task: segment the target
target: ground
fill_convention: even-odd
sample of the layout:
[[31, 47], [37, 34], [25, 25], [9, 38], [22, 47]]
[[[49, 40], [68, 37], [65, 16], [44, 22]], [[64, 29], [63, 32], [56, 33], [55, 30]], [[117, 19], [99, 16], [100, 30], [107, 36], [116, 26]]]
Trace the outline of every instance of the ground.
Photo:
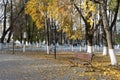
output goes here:
[[[94, 70], [96, 71], [89, 70], [91, 71], [85, 71], [86, 68], [80, 65], [76, 66], [73, 67], [69, 60], [73, 58], [73, 52], [61, 52], [57, 53], [57, 57], [56, 61], [53, 54], [48, 55], [44, 52], [24, 52], [26, 53], [20, 52], [15, 52], [15, 54], [13, 54], [9, 52], [5, 53], [0, 53], [0, 80], [119, 80], [120, 72], [120, 67], [118, 66], [109, 66], [110, 62], [109, 60], [109, 56], [105, 56], [104, 58], [101, 54], [95, 54], [95, 55], [94, 59], [92, 63], [94, 66]], [[118, 55], [117, 55], [118, 59], [120, 56]]]

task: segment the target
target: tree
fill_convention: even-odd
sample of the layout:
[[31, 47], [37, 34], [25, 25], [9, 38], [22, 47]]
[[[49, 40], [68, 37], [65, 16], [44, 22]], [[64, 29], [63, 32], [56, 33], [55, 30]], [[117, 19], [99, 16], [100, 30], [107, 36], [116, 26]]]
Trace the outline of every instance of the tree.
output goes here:
[[29, 14], [32, 18], [36, 25], [36, 27], [45, 29], [46, 34], [47, 48], [47, 54], [49, 54], [49, 43], [50, 45], [49, 40], [49, 27], [51, 26], [47, 25], [50, 23], [48, 21], [50, 17], [49, 18], [50, 11], [51, 13], [50, 8], [49, 10], [51, 3], [52, 5], [52, 0], [39, 0], [33, 1], [35, 0], [31, 0], [27, 3], [26, 10], [26, 14]]
[[[11, 0], [4, 0], [2, 1], [4, 8], [3, 6], [4, 12], [4, 17], [3, 21], [4, 19], [3, 24], [4, 24], [3, 29], [3, 33], [1, 38], [1, 42], [4, 43], [5, 36], [8, 34], [7, 44], [8, 43], [9, 43], [11, 39], [11, 34], [12, 36], [13, 31], [15, 31], [15, 27], [19, 18], [19, 17], [24, 10], [25, 4], [25, 3], [24, 0], [20, 0], [19, 2], [19, 0], [15, 1]], [[8, 24], [10, 24], [7, 28], [6, 26], [6, 22], [7, 24], [6, 19], [8, 19]], [[20, 1], [20, 3], [23, 2], [24, 4], [22, 4], [22, 8], [19, 4]]]
[[112, 29], [114, 26], [116, 22], [118, 12], [120, 3], [120, 0], [116, 0], [116, 4], [115, 9], [114, 17], [110, 25], [109, 22], [107, 12], [107, 3], [108, 5], [107, 0], [100, 0], [102, 1], [95, 0], [91, 0], [93, 1], [100, 4], [102, 13], [102, 19], [104, 28], [106, 35], [107, 42], [108, 46], [109, 52], [111, 63], [111, 65], [117, 65], [117, 61], [116, 56], [114, 52], [113, 44], [111, 43], [113, 43], [112, 38]]
[[4, 6], [3, 7], [4, 11], [3, 15], [4, 13], [4, 17], [3, 21], [4, 19], [3, 24], [3, 33], [1, 39], [1, 43], [4, 43], [4, 40], [7, 33], [6, 30], [6, 22], [7, 16], [7, 12], [8, 0], [3, 0], [3, 4]]
[[[95, 19], [94, 15], [95, 17], [97, 13], [96, 7], [97, 9], [97, 5], [92, 2], [88, 0], [84, 0], [82, 4], [81, 3], [79, 4], [78, 5], [76, 1], [76, 4], [74, 0], [71, 0], [71, 2], [74, 6], [80, 15], [85, 24], [85, 30], [86, 34], [87, 46], [88, 46], [87, 51], [88, 53], [92, 53], [92, 44], [93, 46], [92, 41], [94, 32], [97, 28], [100, 23], [100, 19], [99, 19], [97, 24], [95, 26], [95, 22], [94, 19], [95, 21], [94, 17]], [[81, 5], [81, 7], [78, 6]]]

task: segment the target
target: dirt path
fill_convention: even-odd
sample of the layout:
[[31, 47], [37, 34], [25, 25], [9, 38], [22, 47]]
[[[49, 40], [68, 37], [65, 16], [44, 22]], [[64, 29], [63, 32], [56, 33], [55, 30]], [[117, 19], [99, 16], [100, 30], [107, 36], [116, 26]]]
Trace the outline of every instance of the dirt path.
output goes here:
[[8, 54], [0, 54], [0, 80], [68, 80], [68, 79], [67, 75], [66, 77], [64, 77], [66, 73], [69, 74], [67, 65], [59, 64], [55, 64], [48, 60], [42, 59], [37, 59], [29, 58], [24, 56], [20, 56]]
[[[59, 63], [54, 63], [50, 60], [46, 59], [37, 59], [25, 56], [16, 55], [8, 54], [0, 54], [0, 80], [92, 80], [93, 76], [92, 77], [90, 76], [84, 76], [77, 74], [82, 72], [82, 69], [78, 67], [71, 67], [67, 64]], [[96, 76], [96, 74], [92, 74], [95, 76]], [[106, 79], [102, 78], [104, 79], [102, 80], [108, 80]], [[98, 79], [96, 80], [100, 80], [102, 79]]]

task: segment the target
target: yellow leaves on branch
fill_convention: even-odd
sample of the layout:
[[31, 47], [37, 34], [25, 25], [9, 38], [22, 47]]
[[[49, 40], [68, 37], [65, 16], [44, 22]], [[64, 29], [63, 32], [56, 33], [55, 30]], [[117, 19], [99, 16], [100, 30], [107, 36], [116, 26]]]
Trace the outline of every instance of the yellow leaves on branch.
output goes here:
[[49, 5], [48, 3], [49, 3], [53, 0], [29, 0], [27, 4], [25, 9], [25, 13], [30, 15], [38, 28], [43, 28], [45, 23], [44, 19], [45, 21], [44, 17], [45, 19], [45, 13], [46, 13], [50, 14], [48, 13], [49, 11], [48, 12], [49, 8], [48, 9]]
[[[29, 0], [27, 4], [25, 9], [25, 13], [30, 15], [35, 23], [37, 24], [35, 25], [39, 28], [42, 28], [44, 23], [43, 22], [46, 15], [48, 20], [48, 18], [52, 18], [54, 20], [58, 20], [59, 18], [59, 14], [61, 10], [61, 13], [65, 11], [63, 10], [65, 9], [61, 9], [61, 6], [59, 2], [63, 2], [62, 1], [56, 0]], [[62, 14], [63, 15], [65, 13]]]
[[[76, 12], [75, 11], [73, 7], [70, 3], [69, 0], [29, 0], [27, 4], [25, 9], [25, 13], [30, 15], [38, 28], [43, 28], [45, 25], [45, 20], [46, 14], [48, 19], [49, 19], [49, 18], [59, 22], [59, 25], [67, 35], [68, 37], [72, 39], [81, 38], [81, 31], [78, 26], [79, 26], [78, 23], [76, 28], [78, 29], [74, 32], [73, 31], [73, 25], [75, 22], [74, 23], [75, 19], [74, 17], [73, 19], [73, 15], [76, 14], [72, 12]], [[85, 16], [86, 17], [88, 18], [87, 22], [90, 23], [91, 26], [93, 26], [93, 18], [95, 13], [94, 13], [96, 10], [96, 5], [94, 4], [90, 1], [86, 2], [88, 1], [85, 0], [84, 1], [81, 5], [82, 8]]]
[[85, 17], [87, 18], [87, 22], [91, 25], [91, 29], [92, 29], [94, 21], [93, 22], [94, 17], [97, 13], [97, 9], [96, 11], [97, 5], [91, 1], [85, 0], [84, 1], [81, 5], [81, 7], [84, 12]]
[[93, 15], [92, 15], [93, 17], [96, 12], [96, 4], [95, 4], [91, 1], [84, 0], [84, 1], [81, 5], [82, 10], [83, 8], [84, 13], [86, 16], [89, 15], [89, 14], [91, 11]]
[[[92, 19], [90, 18], [86, 21], [92, 26], [93, 26], [93, 22], [94, 23]], [[90, 28], [91, 30], [92, 27], [90, 27]]]
[[[32, 18], [32, 19], [35, 23], [38, 28], [42, 28], [44, 24], [43, 23], [43, 19], [42, 10], [40, 10], [44, 8], [43, 7], [42, 5], [40, 8], [39, 0], [32, 0], [28, 1], [28, 2], [25, 9], [25, 13], [30, 15]], [[43, 10], [43, 11], [44, 11], [45, 10]]]
[[70, 38], [71, 39], [75, 40], [78, 39], [82, 39], [82, 34], [83, 36], [82, 31], [82, 30], [80, 26], [77, 26], [75, 31], [73, 31], [73, 33]]

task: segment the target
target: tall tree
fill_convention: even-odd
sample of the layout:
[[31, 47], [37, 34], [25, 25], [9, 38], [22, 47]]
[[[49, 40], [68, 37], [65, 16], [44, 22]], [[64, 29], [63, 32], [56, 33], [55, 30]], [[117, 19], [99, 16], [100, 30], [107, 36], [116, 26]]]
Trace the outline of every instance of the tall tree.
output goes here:
[[109, 23], [107, 11], [107, 7], [108, 3], [107, 0], [100, 0], [102, 1], [95, 0], [91, 0], [93, 1], [99, 4], [100, 4], [102, 13], [102, 19], [104, 28], [106, 35], [107, 42], [108, 46], [109, 52], [111, 63], [111, 65], [117, 65], [118, 62], [117, 61], [113, 46], [112, 35], [112, 29], [114, 26], [116, 22], [118, 12], [120, 3], [120, 0], [115, 0], [116, 4], [115, 8], [113, 9], [115, 9], [115, 13], [114, 14], [113, 13], [114, 17], [110, 25]]
[[8, 0], [3, 0], [3, 2], [4, 8], [3, 6], [4, 10], [4, 14], [3, 12], [4, 16], [4, 17], [3, 21], [4, 19], [3, 24], [3, 33], [1, 39], [1, 43], [4, 43], [4, 40], [7, 33], [6, 30], [7, 29], [6, 26], [7, 21], [6, 23], [7, 17], [7, 12]]
[[[92, 41], [94, 33], [94, 32], [97, 28], [100, 23], [100, 19], [96, 22], [99, 22], [95, 25], [94, 26], [95, 22], [94, 19], [95, 21], [94, 17], [95, 19], [94, 15], [95, 17], [97, 13], [96, 9], [97, 7], [98, 6], [89, 0], [84, 0], [83, 3], [77, 4], [77, 1], [76, 4], [74, 0], [71, 0], [72, 3], [80, 15], [85, 24], [85, 28], [87, 43], [87, 47], [88, 45], [87, 51], [88, 53], [92, 53], [92, 48], [93, 44]], [[81, 8], [78, 6], [81, 5]]]
[[50, 14], [49, 8], [52, 0], [37, 0], [33, 1], [35, 0], [31, 0], [29, 1], [28, 2], [26, 8], [26, 13], [30, 15], [38, 28], [42, 28], [45, 29], [46, 35], [47, 49], [47, 54], [51, 53], [49, 51], [50, 48], [49, 47], [49, 24], [48, 26], [49, 22], [48, 21], [50, 17], [47, 15]]

